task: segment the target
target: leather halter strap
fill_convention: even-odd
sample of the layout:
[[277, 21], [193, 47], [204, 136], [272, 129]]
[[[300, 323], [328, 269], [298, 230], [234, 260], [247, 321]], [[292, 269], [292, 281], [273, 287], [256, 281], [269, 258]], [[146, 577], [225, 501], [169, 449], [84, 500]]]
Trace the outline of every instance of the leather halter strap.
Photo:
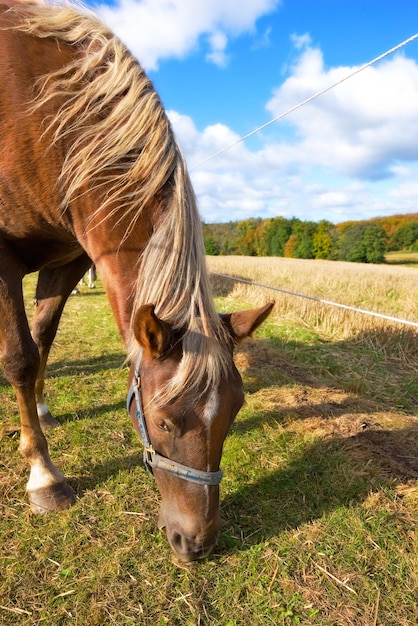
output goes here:
[[155, 451], [151, 443], [145, 419], [142, 398], [141, 381], [138, 369], [136, 366], [134, 377], [127, 396], [127, 410], [129, 415], [133, 400], [135, 399], [135, 414], [144, 448], [144, 452], [143, 457], [145, 466], [152, 475], [152, 468], [161, 469], [184, 480], [205, 485], [218, 485], [222, 479], [222, 469], [214, 472], [198, 470], [184, 465], [167, 458]]

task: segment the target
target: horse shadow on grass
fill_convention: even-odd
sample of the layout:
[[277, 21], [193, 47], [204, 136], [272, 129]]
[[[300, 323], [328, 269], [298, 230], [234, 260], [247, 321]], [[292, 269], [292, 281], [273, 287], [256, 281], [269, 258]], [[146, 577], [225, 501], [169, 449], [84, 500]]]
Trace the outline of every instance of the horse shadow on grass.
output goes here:
[[[86, 376], [93, 375], [111, 369], [122, 369], [126, 360], [126, 356], [121, 352], [104, 353], [92, 358], [80, 359], [62, 360], [52, 361], [48, 363], [45, 380], [47, 385], [48, 378], [57, 378], [65, 376]], [[10, 386], [7, 380], [0, 373], [0, 386]]]
[[[256, 408], [237, 420], [232, 427], [233, 432], [251, 435], [240, 480], [243, 484], [224, 498], [222, 505], [224, 528], [218, 550], [220, 554], [240, 549], [246, 549], [288, 529], [294, 529], [342, 506], [363, 502], [375, 490], [384, 486], [408, 483], [418, 479], [418, 403], [415, 366], [417, 354], [412, 335], [407, 370], [408, 383], [401, 388], [399, 375], [392, 375], [398, 364], [389, 349], [386, 356], [379, 356], [378, 363], [382, 371], [386, 368], [385, 385], [391, 385], [389, 392], [392, 405], [402, 407], [402, 422], [392, 430], [385, 417], [388, 410], [380, 398], [371, 398], [369, 392], [362, 395], [361, 390], [351, 391], [350, 376], [338, 385], [338, 379], [324, 375], [324, 370], [332, 371], [341, 364], [341, 358], [349, 359], [356, 379], [360, 378], [367, 389], [367, 351], [359, 351], [358, 338], [341, 342], [328, 351], [326, 342], [309, 346], [297, 342], [282, 344], [277, 340], [258, 340], [243, 347], [236, 357], [243, 372], [247, 396], [254, 394]], [[394, 339], [389, 331], [384, 338], [381, 331], [363, 335], [364, 345], [375, 345], [379, 337], [386, 346]], [[262, 478], [251, 480], [254, 475], [251, 466], [259, 468], [262, 464], [266, 467]], [[269, 443], [262, 432], [271, 431], [275, 449], [268, 450]], [[307, 433], [316, 431], [314, 438], [299, 436], [304, 430], [304, 421]], [[370, 366], [376, 366], [375, 353], [370, 352]], [[301, 360], [300, 352], [310, 357], [305, 365]], [[287, 449], [294, 450], [294, 455], [287, 458]], [[299, 357], [294, 359], [288, 356], [293, 351]], [[277, 452], [283, 444], [283, 456]], [[253, 436], [259, 432], [259, 440]], [[264, 401], [266, 408], [260, 409]]]
[[[266, 472], [262, 478], [256, 480], [246, 479], [244, 470], [240, 481], [241, 485], [221, 500], [222, 527], [219, 544], [215, 550], [215, 557], [246, 550], [286, 531], [298, 528], [342, 507], [360, 504], [374, 491], [384, 487], [405, 484], [418, 479], [418, 425], [407, 428], [398, 430], [365, 431], [349, 437], [338, 436], [316, 441], [308, 445], [281, 468]], [[137, 510], [141, 512], [141, 502], [146, 504], [143, 513], [157, 513], [146, 505], [147, 499], [141, 495], [142, 490], [157, 489], [151, 481], [142, 461], [142, 447], [138, 439], [138, 451], [97, 463], [92, 459], [84, 464], [81, 475], [68, 481], [81, 498], [87, 492], [98, 488], [121, 471], [135, 470], [142, 465], [143, 478], [136, 482], [136, 496], [130, 496]]]
[[[127, 455], [111, 458], [104, 462], [97, 463], [92, 459], [84, 464], [81, 474], [76, 477], [69, 477], [68, 481], [80, 498], [87, 492], [97, 488], [108, 480], [117, 475], [122, 471], [128, 471], [143, 465], [144, 477], [144, 485], [147, 471], [144, 465], [142, 447], [138, 439], [138, 451]], [[138, 494], [140, 493], [140, 489], [138, 489]]]
[[93, 358], [83, 359], [59, 360], [49, 363], [47, 369], [47, 377], [74, 376], [78, 376], [93, 375], [109, 369], [121, 369], [127, 357], [121, 352], [110, 352], [101, 354]]
[[361, 504], [372, 492], [384, 487], [404, 484], [418, 480], [418, 424], [408, 428], [397, 430], [365, 431], [350, 437], [335, 437], [319, 439], [307, 446], [289, 462], [283, 464], [283, 468], [269, 472], [261, 479], [249, 481], [224, 498], [221, 507], [223, 522], [223, 530], [217, 552], [221, 554], [248, 549], [287, 530], [295, 529], [343, 506]]
[[[58, 393], [52, 390], [51, 380], [66, 377], [88, 378], [112, 370], [126, 370], [126, 382], [128, 378], [128, 370], [125, 365], [126, 357], [122, 352], [108, 352], [93, 358], [66, 359], [48, 362], [45, 381], [46, 401], [50, 410], [60, 425], [71, 422], [87, 419], [99, 418], [104, 414], [124, 408], [126, 400], [123, 395], [113, 403], [94, 402], [94, 398], [100, 398], [100, 392], [94, 391], [93, 401], [87, 409], [74, 406], [70, 412], [59, 412], [59, 403], [54, 398]], [[11, 417], [10, 432], [19, 430], [18, 421], [18, 410], [16, 401], [16, 409], [14, 417]], [[10, 384], [0, 372], [0, 390], [13, 390]], [[72, 383], [68, 381], [68, 391]], [[61, 390], [66, 391], [65, 383]]]
[[[49, 379], [64, 377], [81, 377], [88, 378], [105, 372], [111, 370], [126, 370], [126, 380], [128, 375], [128, 371], [125, 365], [126, 356], [121, 352], [108, 352], [92, 358], [84, 359], [61, 360], [52, 362], [48, 364], [46, 382], [47, 402], [48, 400]], [[76, 408], [70, 412], [64, 413], [54, 412], [54, 416], [60, 424], [82, 419], [93, 419], [106, 412], [118, 410], [125, 405], [125, 399], [122, 397], [113, 403], [109, 403], [93, 402], [96, 397], [100, 398], [100, 394], [95, 389], [92, 404], [87, 408]], [[54, 407], [51, 402], [50, 408], [54, 411]]]
[[[361, 332], [358, 336], [337, 342], [329, 342], [322, 340], [309, 344], [297, 340], [265, 339], [245, 342], [236, 355], [236, 362], [243, 375], [245, 393], [250, 394], [264, 390], [272, 392], [267, 395], [274, 399], [274, 393], [277, 389], [277, 401], [273, 403], [279, 408], [283, 389], [298, 388], [295, 399], [294, 417], [306, 418], [317, 415], [334, 416], [344, 412], [363, 413], [380, 411], [387, 404], [410, 415], [418, 416], [418, 344], [416, 331], [405, 329], [398, 332], [378, 329], [374, 331]], [[316, 390], [315, 395], [309, 392]]]

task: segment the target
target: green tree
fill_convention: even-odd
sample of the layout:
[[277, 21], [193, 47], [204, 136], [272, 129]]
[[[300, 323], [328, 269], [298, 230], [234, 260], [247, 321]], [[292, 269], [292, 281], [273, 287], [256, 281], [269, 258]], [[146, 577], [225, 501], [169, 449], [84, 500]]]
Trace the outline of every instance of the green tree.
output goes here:
[[271, 218], [264, 220], [257, 226], [254, 235], [254, 242], [255, 252], [257, 256], [271, 256], [269, 248], [268, 234], [271, 226], [272, 219]]
[[363, 241], [363, 237], [365, 228], [365, 224], [353, 224], [344, 229], [340, 237], [339, 244], [339, 259], [341, 260], [355, 262], [366, 262], [366, 254]]
[[379, 263], [383, 262], [386, 249], [386, 243], [387, 237], [383, 228], [379, 224], [366, 222], [351, 225], [344, 229], [341, 235], [339, 243], [339, 259], [354, 262], [375, 263]]
[[299, 221], [294, 224], [292, 232], [296, 237], [296, 242], [293, 251], [293, 258], [299, 258], [310, 259], [314, 258], [313, 249], [313, 235], [317, 228], [317, 224], [313, 222], [303, 222]]
[[334, 225], [330, 222], [326, 220], [321, 220], [312, 236], [312, 251], [315, 259], [330, 259], [336, 234]]
[[383, 227], [375, 223], [371, 223], [365, 228], [363, 239], [366, 252], [366, 261], [369, 263], [383, 263], [385, 259], [387, 236]]
[[393, 237], [390, 247], [391, 250], [402, 250], [412, 248], [418, 239], [418, 221], [413, 221], [403, 225], [398, 228]]
[[292, 221], [282, 217], [278, 217], [272, 219], [266, 233], [268, 255], [273, 256], [285, 256], [285, 251], [284, 253], [285, 246], [292, 232]]
[[213, 236], [209, 236], [204, 240], [205, 250], [206, 254], [212, 256], [219, 255], [220, 253], [220, 246], [219, 244]]

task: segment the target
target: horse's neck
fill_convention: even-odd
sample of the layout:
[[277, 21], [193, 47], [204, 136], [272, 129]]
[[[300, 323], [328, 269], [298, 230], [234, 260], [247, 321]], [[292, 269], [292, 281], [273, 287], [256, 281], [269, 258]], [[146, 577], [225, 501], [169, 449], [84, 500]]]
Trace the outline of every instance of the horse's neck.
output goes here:
[[138, 274], [140, 270], [142, 252], [146, 246], [153, 228], [153, 212], [145, 209], [129, 231], [130, 217], [117, 212], [113, 214], [109, 211], [105, 217], [99, 212], [92, 218], [97, 205], [94, 196], [90, 195], [82, 205], [75, 204], [72, 210], [76, 235], [79, 242], [95, 264], [105, 289], [123, 340], [127, 345], [129, 338], [131, 317]]

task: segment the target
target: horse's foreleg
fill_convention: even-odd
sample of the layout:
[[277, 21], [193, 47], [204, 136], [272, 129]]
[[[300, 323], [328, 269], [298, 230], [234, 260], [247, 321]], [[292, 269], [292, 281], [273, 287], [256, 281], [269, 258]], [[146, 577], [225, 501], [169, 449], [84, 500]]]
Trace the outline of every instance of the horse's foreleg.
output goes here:
[[89, 268], [88, 273], [88, 287], [92, 289], [94, 289], [96, 285], [95, 284], [97, 277], [95, 265], [93, 265]]
[[50, 412], [45, 400], [44, 393], [44, 383], [45, 371], [49, 354], [49, 349], [44, 350], [40, 350], [40, 363], [37, 380], [35, 386], [36, 406], [39, 419], [41, 425], [44, 430], [57, 427], [59, 424]]
[[75, 495], [71, 487], [66, 483], [63, 475], [53, 464], [49, 455], [47, 442], [41, 428], [37, 416], [35, 421], [34, 415], [37, 415], [33, 389], [18, 388], [14, 387], [19, 405], [21, 420], [21, 427], [20, 450], [30, 465], [30, 476], [26, 488], [32, 511], [36, 513], [44, 513], [50, 511], [56, 511], [68, 508], [75, 502]]
[[38, 347], [40, 360], [39, 368], [35, 386], [36, 406], [40, 423], [43, 429], [53, 428], [59, 425], [50, 412], [44, 398], [44, 386], [45, 372], [52, 343], [55, 337], [59, 322], [65, 302], [59, 297], [52, 297], [39, 300], [36, 298], [35, 303], [36, 309], [32, 324], [32, 336]]
[[56, 334], [64, 306], [74, 287], [91, 263], [87, 256], [83, 255], [65, 266], [53, 269], [45, 268], [41, 270], [39, 274], [35, 300], [36, 308], [32, 326], [32, 335], [38, 347], [40, 359], [39, 369], [35, 387], [37, 410], [42, 429], [53, 428], [59, 424], [52, 416], [46, 404], [44, 396], [44, 379], [47, 362], [51, 346]]
[[6, 249], [0, 246], [2, 254], [2, 265], [0, 275], [0, 343], [4, 373], [7, 379], [14, 388], [19, 406], [21, 421], [20, 451], [30, 465], [30, 475], [27, 490], [32, 509], [36, 512], [62, 509], [71, 505], [75, 499], [73, 491], [66, 483], [62, 474], [54, 466], [49, 455], [47, 442], [41, 429], [36, 409], [35, 386], [40, 361], [38, 349], [31, 336], [24, 308], [21, 279], [23, 274], [22, 269], [12, 256], [8, 256]]

